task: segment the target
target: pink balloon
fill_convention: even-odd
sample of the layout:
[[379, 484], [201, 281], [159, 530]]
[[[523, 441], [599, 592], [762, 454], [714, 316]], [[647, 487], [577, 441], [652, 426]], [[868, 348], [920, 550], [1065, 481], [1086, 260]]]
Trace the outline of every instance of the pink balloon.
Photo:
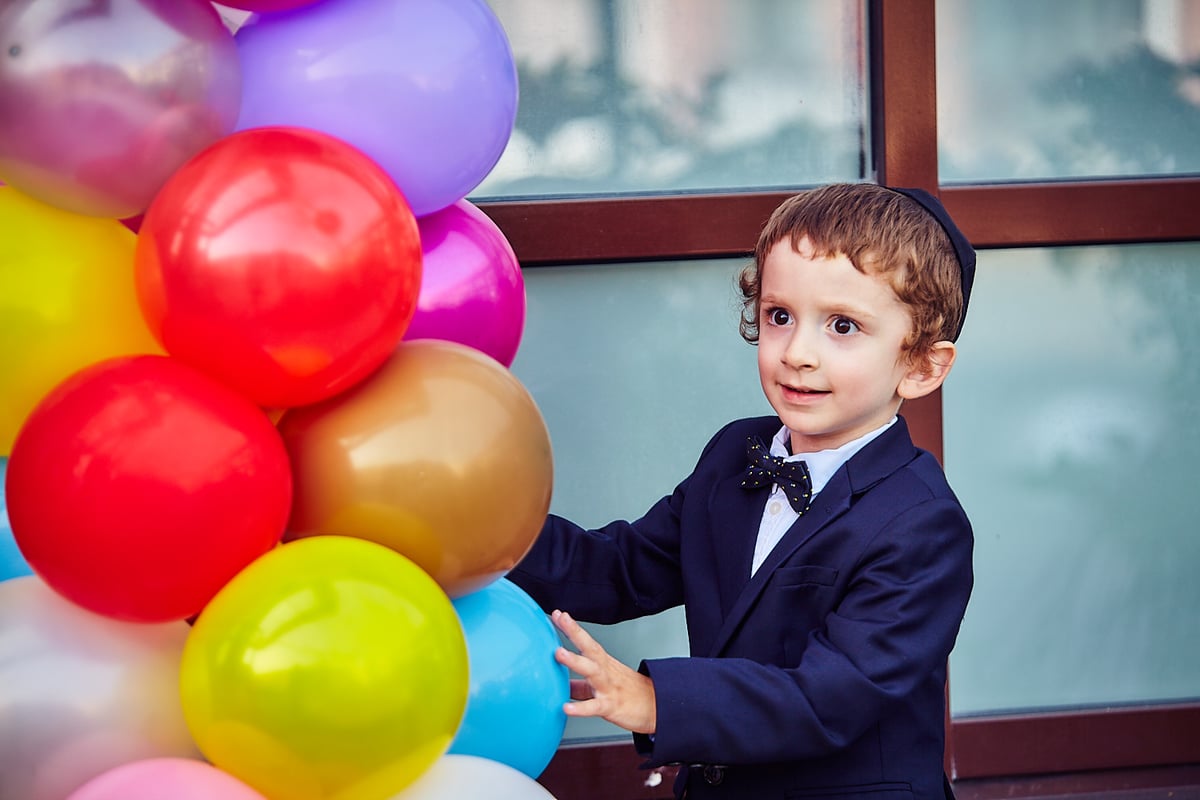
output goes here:
[[73, 0], [12, 0], [0, 15], [0, 41], [6, 53], [0, 61], [0, 178], [42, 202], [79, 214], [120, 219], [142, 213], [167, 178], [190, 157], [233, 130], [241, 102], [241, 70], [236, 44], [211, 3], [206, 0], [114, 0], [102, 3], [80, 3]]
[[405, 340], [436, 339], [457, 342], [481, 351], [510, 367], [520, 343], [525, 321], [526, 301], [523, 277], [515, 254], [501, 231], [489, 217], [468, 201], [461, 200], [444, 209], [418, 219], [423, 255], [424, 271], [415, 314], [405, 334]]
[[67, 800], [160, 800], [167, 798], [178, 800], [265, 800], [264, 796], [234, 777], [204, 762], [179, 758], [158, 758], [131, 762], [112, 769], [92, 779], [68, 796]]

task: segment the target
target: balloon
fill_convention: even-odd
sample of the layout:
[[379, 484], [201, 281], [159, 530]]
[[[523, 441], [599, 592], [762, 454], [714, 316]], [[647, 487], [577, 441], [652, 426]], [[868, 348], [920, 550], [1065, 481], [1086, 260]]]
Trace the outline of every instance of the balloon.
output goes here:
[[315, 4], [300, 13], [264, 16], [247, 22], [235, 36], [243, 66], [244, 92], [237, 130], [280, 124], [321, 130], [355, 145], [377, 162], [397, 181], [418, 218], [463, 199], [495, 167], [513, 131], [518, 97], [517, 72], [505, 32], [485, 0], [440, 0], [434, 3], [405, 0], [340, 0]]
[[47, 203], [76, 213], [113, 218], [132, 216], [144, 210], [168, 176], [200, 150], [233, 130], [241, 100], [241, 69], [233, 37], [208, 0], [126, 0], [81, 4], [75, 0], [16, 0], [0, 17], [0, 38], [7, 53], [0, 61], [0, 174], [7, 183]]
[[468, 683], [467, 649], [460, 624], [448, 598], [424, 571], [407, 559], [379, 545], [349, 537], [325, 536], [289, 543], [261, 557], [225, 586], [198, 618], [184, 650], [180, 681], [185, 717], [198, 745], [211, 762], [275, 800], [376, 800], [401, 790], [444, 754], [462, 718]]
[[180, 661], [189, 628], [183, 621], [151, 625], [120, 622], [98, 616], [62, 598], [33, 575], [0, 582], [0, 732], [0, 797], [28, 800], [59, 800], [92, 778], [127, 761], [164, 756], [188, 758], [201, 757], [185, 724], [178, 687]]
[[511, 372], [486, 355], [458, 343], [422, 340], [401, 343], [387, 363], [360, 385], [324, 403], [289, 411], [278, 425], [291, 459], [296, 490], [287, 538], [336, 533], [376, 541], [406, 555], [430, 573], [452, 598], [476, 591], [507, 573], [529, 551], [545, 520], [551, 495], [553, 464], [548, 432], [533, 399]]
[[523, 590], [504, 578], [478, 591], [453, 601], [466, 637], [470, 661], [470, 684], [466, 714], [449, 753], [479, 756], [511, 766], [536, 779], [551, 761], [561, 741], [567, 721], [562, 705], [570, 699], [569, 671], [553, 657], [560, 642], [554, 627], [542, 610]]
[[316, 0], [222, 0], [221, 5], [233, 8], [263, 13], [274, 12], [296, 9], [312, 4]]
[[162, 353], [138, 309], [133, 274], [135, 237], [118, 222], [72, 214], [34, 200], [10, 187], [0, 187], [0, 455], [8, 455], [18, 430], [36, 403], [57, 384], [78, 369], [109, 357], [141, 353]]
[[531, 778], [507, 765], [476, 756], [451, 754], [441, 758], [415, 783], [390, 800], [462, 800], [466, 798], [486, 798], [490, 800], [554, 800], [553, 795]]
[[7, 470], [7, 458], [0, 458], [0, 581], [32, 574], [31, 569], [21, 553], [13, 537], [8, 518], [6, 496], [4, 489], [5, 478]]
[[286, 454], [275, 428], [259, 409], [221, 385], [165, 356], [137, 356], [106, 360], [77, 373], [56, 388], [37, 406], [19, 435], [8, 463], [7, 490], [10, 520], [16, 541], [34, 571], [65, 597], [92, 611], [123, 620], [153, 622], [186, 618], [196, 613], [242, 567], [277, 544], [285, 527], [291, 499], [291, 476]]
[[416, 312], [406, 334], [405, 339], [431, 338], [460, 342], [488, 354], [506, 366], [510, 366], [517, 352], [524, 326], [526, 301], [523, 278], [516, 256], [500, 229], [483, 212], [466, 200], [418, 220], [423, 252], [424, 272]]
[[67, 800], [182, 800], [267, 800], [265, 797], [235, 778], [208, 764], [195, 760], [176, 758], [159, 758], [136, 761], [119, 766], [94, 778], [71, 794]]
[[314, 402], [345, 390], [381, 365], [402, 337], [415, 309], [422, 271], [418, 224], [396, 186], [374, 163], [344, 142], [314, 131], [273, 127], [230, 135], [191, 160], [169, 180], [144, 216], [136, 250], [136, 279], [140, 305], [152, 331], [170, 354], [200, 369], [266, 407], [286, 407]]

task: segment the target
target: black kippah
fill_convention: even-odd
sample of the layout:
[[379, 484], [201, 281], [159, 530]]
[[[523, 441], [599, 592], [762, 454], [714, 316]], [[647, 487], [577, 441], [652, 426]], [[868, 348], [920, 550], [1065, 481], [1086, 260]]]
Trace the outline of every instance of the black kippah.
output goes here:
[[935, 218], [948, 235], [960, 266], [963, 305], [961, 318], [952, 340], [956, 340], [962, 330], [975, 273], [976, 261], [976, 253], [972, 246], [955, 224], [940, 201], [925, 190], [914, 188], [885, 187], [910, 198], [919, 204]]

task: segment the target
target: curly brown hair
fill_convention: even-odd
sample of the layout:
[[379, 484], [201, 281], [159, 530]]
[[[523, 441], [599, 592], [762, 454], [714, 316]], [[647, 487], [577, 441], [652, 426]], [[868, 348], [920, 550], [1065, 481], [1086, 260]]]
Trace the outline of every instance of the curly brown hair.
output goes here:
[[745, 267], [737, 278], [743, 300], [739, 331], [746, 341], [757, 344], [762, 271], [768, 252], [786, 238], [795, 249], [806, 236], [818, 257], [845, 256], [863, 274], [885, 276], [899, 300], [910, 309], [914, 325], [904, 345], [911, 359], [926, 355], [935, 342], [955, 339], [964, 311], [961, 267], [949, 236], [941, 224], [914, 199], [879, 185], [867, 183], [839, 183], [804, 191], [784, 201], [772, 214], [758, 239], [753, 262]]

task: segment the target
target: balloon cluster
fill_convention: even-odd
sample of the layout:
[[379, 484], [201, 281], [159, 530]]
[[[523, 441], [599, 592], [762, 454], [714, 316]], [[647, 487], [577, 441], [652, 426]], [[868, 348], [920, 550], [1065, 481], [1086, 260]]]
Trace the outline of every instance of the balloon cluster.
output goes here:
[[[0, 796], [40, 800], [134, 800], [165, 797], [291, 800], [433, 800], [470, 795], [535, 800], [550, 797], [536, 782], [564, 733], [568, 674], [552, 657], [559, 637], [536, 603], [504, 577], [532, 545], [548, 512], [553, 470], [547, 427], [529, 394], [509, 370], [524, 326], [525, 298], [519, 264], [500, 230], [465, 197], [494, 167], [512, 132], [517, 100], [516, 72], [504, 31], [484, 0], [229, 0], [222, 7], [204, 0], [11, 0], [0, 11], [0, 596]], [[227, 23], [229, 6], [250, 13], [240, 27]]]

